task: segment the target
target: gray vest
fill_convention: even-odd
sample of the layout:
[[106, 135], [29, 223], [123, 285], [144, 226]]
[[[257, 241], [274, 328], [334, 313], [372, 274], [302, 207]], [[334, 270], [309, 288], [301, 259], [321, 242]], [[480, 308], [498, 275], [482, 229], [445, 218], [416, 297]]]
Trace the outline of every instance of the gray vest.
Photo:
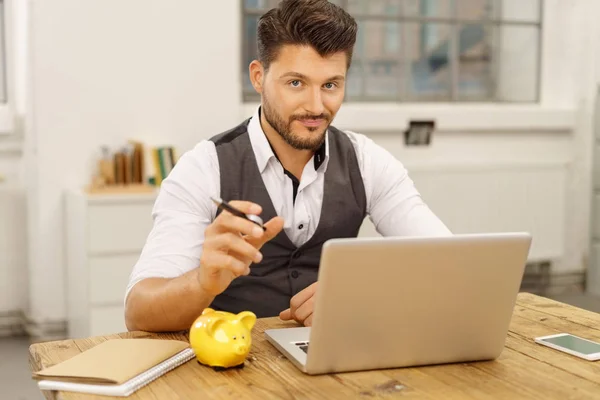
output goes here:
[[[328, 239], [356, 237], [366, 214], [366, 196], [363, 182], [354, 148], [346, 134], [331, 126], [328, 131], [329, 159], [325, 174], [322, 210], [317, 228], [313, 236], [302, 246], [296, 247], [283, 230], [277, 236], [262, 247], [263, 260], [250, 266], [250, 275], [236, 278], [225, 291], [214, 299], [211, 308], [237, 313], [246, 310], [254, 312], [259, 318], [275, 316], [288, 307], [293, 296], [317, 280], [322, 246]], [[237, 127], [212, 138], [217, 150], [220, 172], [221, 198], [227, 201], [244, 200], [257, 203], [264, 209], [260, 217], [266, 222], [277, 215], [260, 173], [247, 131], [249, 119]]]

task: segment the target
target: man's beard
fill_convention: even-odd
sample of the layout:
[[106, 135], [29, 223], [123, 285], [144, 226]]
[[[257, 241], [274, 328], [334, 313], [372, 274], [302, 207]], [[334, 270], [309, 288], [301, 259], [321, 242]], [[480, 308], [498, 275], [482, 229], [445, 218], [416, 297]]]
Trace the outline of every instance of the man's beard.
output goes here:
[[[283, 119], [272, 107], [263, 93], [263, 103], [262, 110], [266, 120], [285, 141], [287, 143], [295, 149], [300, 150], [310, 150], [315, 151], [319, 149], [325, 140], [325, 133], [330, 123], [331, 118], [329, 114], [323, 113], [320, 115], [292, 115], [287, 123]], [[315, 133], [307, 138], [303, 138], [293, 133], [291, 125], [295, 120], [306, 120], [308, 119], [323, 119], [325, 122], [325, 127], [306, 127], [310, 131]], [[322, 129], [322, 132], [317, 132], [318, 129]]]

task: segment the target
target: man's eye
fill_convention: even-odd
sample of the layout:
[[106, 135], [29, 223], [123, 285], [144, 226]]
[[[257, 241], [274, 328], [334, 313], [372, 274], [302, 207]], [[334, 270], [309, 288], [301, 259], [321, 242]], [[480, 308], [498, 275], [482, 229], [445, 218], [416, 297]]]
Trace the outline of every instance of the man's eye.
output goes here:
[[331, 83], [327, 83], [324, 85], [326, 88], [327, 89], [334, 89], [337, 85], [334, 83], [329, 82]]
[[294, 80], [289, 83], [294, 87], [299, 87], [301, 83], [299, 80]]

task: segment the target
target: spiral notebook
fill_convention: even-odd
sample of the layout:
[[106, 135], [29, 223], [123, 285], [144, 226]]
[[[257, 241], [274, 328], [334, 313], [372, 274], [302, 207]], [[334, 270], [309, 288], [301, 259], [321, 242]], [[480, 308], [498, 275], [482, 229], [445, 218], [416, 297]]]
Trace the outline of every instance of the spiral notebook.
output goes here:
[[33, 378], [38, 380], [39, 390], [51, 390], [76, 392], [119, 397], [126, 397], [172, 370], [195, 357], [194, 353], [187, 342], [175, 340], [145, 339], [113, 339], [102, 343], [67, 360], [33, 374]]

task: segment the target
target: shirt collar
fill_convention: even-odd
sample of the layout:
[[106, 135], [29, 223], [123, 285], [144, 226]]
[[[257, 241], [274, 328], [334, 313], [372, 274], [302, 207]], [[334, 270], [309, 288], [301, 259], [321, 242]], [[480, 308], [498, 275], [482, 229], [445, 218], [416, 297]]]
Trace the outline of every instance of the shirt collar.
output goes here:
[[314, 168], [316, 172], [322, 165], [324, 169], [326, 169], [329, 157], [329, 145], [328, 140], [329, 136], [327, 131], [326, 134], [324, 143], [320, 147], [315, 153], [313, 158], [314, 160]]
[[248, 131], [249, 137], [255, 156], [260, 173], [262, 174], [271, 158], [275, 158], [275, 155], [265, 134], [260, 123], [260, 105], [256, 110], [248, 125]]
[[[248, 125], [248, 132], [250, 140], [255, 156], [260, 173], [262, 174], [271, 159], [278, 159], [262, 128], [260, 121], [260, 115], [261, 109], [259, 105], [256, 110]], [[327, 131], [323, 145], [316, 151], [313, 158], [315, 171], [322, 167], [326, 170], [329, 158], [329, 152], [328, 133]]]

